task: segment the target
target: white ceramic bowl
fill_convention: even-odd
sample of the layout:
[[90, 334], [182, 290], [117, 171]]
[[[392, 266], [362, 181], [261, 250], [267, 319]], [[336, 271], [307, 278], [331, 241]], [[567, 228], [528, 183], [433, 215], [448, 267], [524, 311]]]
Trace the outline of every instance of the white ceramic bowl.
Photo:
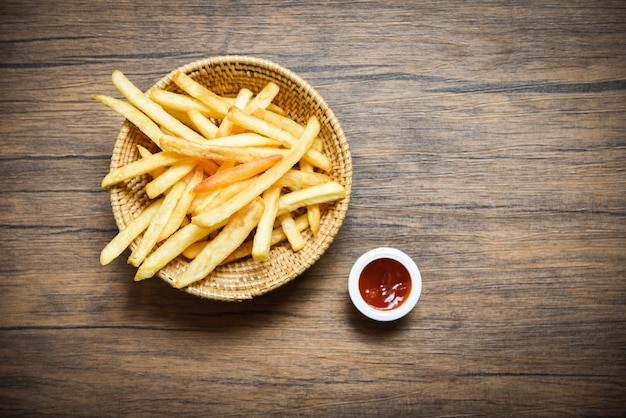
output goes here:
[[[400, 250], [394, 248], [382, 247], [370, 250], [359, 257], [353, 266], [350, 273], [348, 284], [348, 288], [351, 300], [357, 309], [364, 315], [372, 320], [381, 321], [393, 321], [401, 318], [408, 314], [415, 306], [420, 298], [422, 285], [421, 273], [412, 258]], [[397, 307], [385, 310], [377, 308], [369, 304], [361, 295], [359, 283], [363, 271], [369, 264], [380, 259], [390, 259], [395, 260], [402, 264], [407, 270], [409, 274], [411, 282], [411, 288], [407, 298]]]

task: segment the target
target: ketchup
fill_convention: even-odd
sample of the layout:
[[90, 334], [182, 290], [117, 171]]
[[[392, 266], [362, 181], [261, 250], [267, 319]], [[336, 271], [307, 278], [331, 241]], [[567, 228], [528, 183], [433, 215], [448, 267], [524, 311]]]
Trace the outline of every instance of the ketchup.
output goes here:
[[409, 272], [403, 264], [396, 260], [389, 258], [381, 258], [373, 261], [366, 266], [361, 273], [359, 280], [359, 288], [361, 295], [366, 302], [373, 307], [380, 310], [389, 310], [397, 308], [407, 299], [411, 289], [411, 280]]

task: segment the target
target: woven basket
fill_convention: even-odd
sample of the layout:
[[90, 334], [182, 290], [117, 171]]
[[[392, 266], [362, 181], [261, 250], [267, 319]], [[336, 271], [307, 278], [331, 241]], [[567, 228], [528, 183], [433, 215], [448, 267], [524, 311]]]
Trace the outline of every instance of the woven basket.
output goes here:
[[[297, 277], [315, 263], [329, 247], [340, 228], [347, 213], [352, 183], [352, 162], [348, 143], [339, 122], [327, 103], [306, 81], [288, 69], [267, 60], [242, 56], [223, 56], [210, 58], [190, 63], [179, 69], [220, 95], [234, 95], [242, 88], [247, 88], [257, 93], [271, 80], [280, 87], [280, 92], [273, 102], [286, 111], [287, 115], [303, 125], [310, 116], [316, 116], [321, 124], [320, 136], [324, 143], [326, 155], [334, 162], [331, 177], [346, 188], [345, 199], [326, 206], [322, 216], [319, 233], [314, 237], [308, 228], [304, 233], [305, 247], [294, 253], [287, 242], [272, 247], [268, 260], [260, 262], [249, 257], [219, 267], [203, 280], [184, 288], [186, 292], [203, 298], [225, 301], [241, 301], [264, 294], [283, 285]], [[143, 176], [112, 187], [110, 195], [112, 208], [118, 228], [122, 229], [151, 202], [143, 188], [151, 178]], [[145, 135], [129, 122], [125, 120], [117, 138], [112, 155], [111, 168], [122, 166], [140, 158], [135, 145], [140, 144], [155, 152], [157, 148]], [[186, 267], [189, 262], [181, 255], [159, 271], [158, 276], [172, 284]], [[155, 83], [155, 87], [177, 92], [183, 92], [171, 81], [174, 71]], [[132, 243], [130, 249], [135, 249], [136, 243]]]

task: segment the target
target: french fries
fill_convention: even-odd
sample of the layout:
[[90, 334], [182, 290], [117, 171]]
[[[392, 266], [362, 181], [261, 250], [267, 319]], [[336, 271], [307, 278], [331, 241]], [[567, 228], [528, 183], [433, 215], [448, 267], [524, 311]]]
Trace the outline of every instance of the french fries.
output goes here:
[[163, 134], [163, 132], [155, 122], [132, 105], [126, 102], [109, 96], [101, 95], [93, 95], [93, 98], [108, 106], [125, 117], [152, 140], [157, 146], [160, 146], [160, 139]]
[[101, 252], [100, 261], [102, 265], [107, 265], [121, 254], [131, 243], [135, 239], [148, 227], [162, 203], [163, 199], [160, 199], [155, 201], [146, 208], [112, 239]]
[[124, 116], [160, 148], [153, 153], [138, 145], [140, 159], [120, 167], [113, 167], [102, 181], [101, 188], [108, 188], [144, 175], [152, 177], [145, 185], [144, 192], [153, 201], [103, 248], [100, 259], [103, 266], [121, 255], [132, 243], [137, 243], [127, 261], [137, 268], [135, 281], [151, 278], [177, 257], [184, 257], [189, 262], [173, 284], [174, 288], [183, 288], [206, 278], [220, 265], [246, 257], [262, 262], [272, 256], [271, 247], [287, 240], [292, 251], [300, 251], [306, 244], [305, 231], [308, 227], [314, 237], [318, 234], [324, 205], [345, 198], [345, 188], [331, 178], [332, 163], [325, 154], [319, 138], [320, 124], [317, 118], [311, 117], [304, 126], [288, 118], [283, 110], [272, 102], [280, 91], [277, 84], [270, 82], [256, 94], [243, 87], [234, 98], [220, 96], [182, 72], [174, 74], [173, 80], [185, 93], [176, 93], [154, 88], [144, 94], [117, 69], [112, 76], [113, 84], [129, 102], [102, 95], [92, 95], [95, 99]]
[[187, 268], [174, 284], [174, 287], [179, 288], [187, 286], [192, 283], [201, 280], [214, 270], [224, 259], [241, 245], [252, 230], [257, 224], [261, 216], [263, 208], [263, 200], [258, 196], [257, 198], [234, 214], [232, 218], [213, 240], [211, 240], [189, 265]]

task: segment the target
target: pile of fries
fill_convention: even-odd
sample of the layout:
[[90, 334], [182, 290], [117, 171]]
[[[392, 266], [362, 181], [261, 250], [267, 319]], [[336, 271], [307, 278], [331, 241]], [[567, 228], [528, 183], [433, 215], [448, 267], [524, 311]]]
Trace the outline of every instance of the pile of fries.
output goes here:
[[190, 261], [172, 286], [182, 288], [205, 278], [219, 265], [250, 256], [257, 260], [269, 258], [271, 246], [287, 240], [294, 252], [304, 248], [303, 231], [309, 227], [313, 235], [318, 235], [323, 205], [345, 198], [345, 188], [328, 176], [333, 164], [324, 153], [323, 143], [319, 137], [320, 122], [312, 116], [304, 126], [287, 117], [284, 111], [272, 103], [280, 88], [271, 81], [255, 95], [250, 89], [242, 88], [235, 97], [219, 96], [181, 71], [172, 75], [173, 82], [185, 93], [176, 93], [154, 87], [144, 94], [118, 70], [112, 73], [112, 83], [127, 101], [103, 95], [92, 96], [122, 115], [156, 144], [159, 152], [150, 152], [147, 148], [137, 145], [141, 158], [118, 168], [112, 168], [102, 181], [102, 187], [107, 188], [146, 174], [151, 177], [144, 190], [152, 202], [107, 244], [101, 253], [101, 265], [107, 265], [141, 236], [127, 261], [137, 268], [136, 281], [152, 277], [175, 258], [182, 255]]

